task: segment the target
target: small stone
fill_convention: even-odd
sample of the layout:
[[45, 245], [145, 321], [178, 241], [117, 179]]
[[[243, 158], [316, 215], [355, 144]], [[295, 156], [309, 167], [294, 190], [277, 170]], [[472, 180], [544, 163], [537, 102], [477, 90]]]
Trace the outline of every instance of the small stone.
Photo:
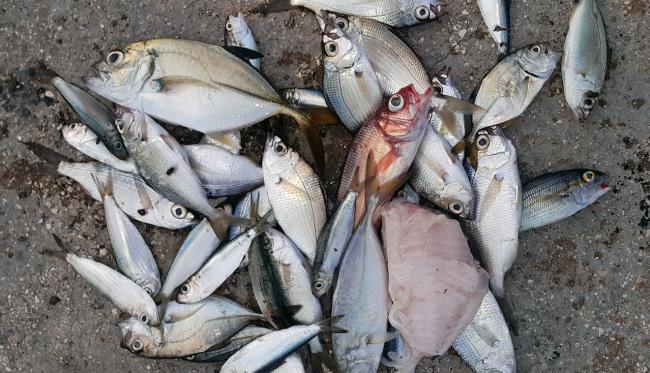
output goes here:
[[51, 305], [55, 305], [59, 303], [61, 299], [57, 296], [54, 295], [50, 297], [48, 303]]
[[102, 257], [106, 256], [108, 252], [105, 248], [100, 248], [99, 251], [99, 256]]
[[458, 34], [461, 38], [465, 38], [464, 37], [467, 33], [467, 29], [461, 29], [458, 33]]
[[55, 99], [56, 98], [53, 92], [49, 90], [46, 90], [44, 94], [44, 96], [51, 99]]

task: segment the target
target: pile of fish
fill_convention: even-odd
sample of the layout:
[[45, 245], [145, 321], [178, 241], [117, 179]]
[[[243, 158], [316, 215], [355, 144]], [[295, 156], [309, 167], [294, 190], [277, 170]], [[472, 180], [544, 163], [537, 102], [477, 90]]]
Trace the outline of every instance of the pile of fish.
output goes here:
[[[342, 1], [293, 0], [272, 2], [261, 7], [267, 12], [300, 6], [314, 11], [322, 32], [324, 77], [322, 91], [297, 88], [277, 92], [261, 74], [261, 54], [242, 14], [227, 17], [225, 47], [180, 39], [159, 39], [137, 42], [109, 52], [82, 84], [93, 93], [113, 103], [110, 108], [88, 92], [58, 77], [51, 82], [82, 120], [63, 128], [64, 140], [95, 162], [58, 164], [59, 173], [75, 180], [92, 198], [102, 203], [117, 269], [78, 255], [57, 237], [59, 249], [48, 252], [63, 259], [127, 316], [119, 322], [123, 348], [147, 358], [183, 358], [191, 361], [222, 363], [221, 372], [299, 372], [308, 371], [375, 372], [381, 363], [403, 372], [413, 371], [421, 358], [442, 355], [452, 346], [475, 372], [516, 372], [515, 354], [509, 328], [516, 332], [516, 313], [504, 280], [517, 255], [519, 233], [565, 219], [589, 205], [610, 190], [603, 173], [590, 169], [561, 170], [521, 183], [516, 149], [499, 126], [523, 114], [555, 70], [561, 56], [544, 43], [529, 44], [509, 54], [509, 14], [506, 0], [478, 1], [483, 18], [503, 57], [483, 79], [471, 103], [455, 88], [449, 67], [430, 78], [417, 56], [389, 27], [405, 27], [434, 20], [444, 14], [444, 4], [438, 0]], [[567, 103], [582, 121], [596, 105], [604, 80], [607, 50], [602, 19], [594, 0], [577, 1], [565, 43], [562, 71]], [[261, 165], [241, 154], [240, 130], [279, 115], [293, 118], [308, 140], [313, 164], [275, 135], [268, 133]], [[354, 135], [341, 177], [336, 201], [328, 201], [320, 182], [325, 158], [317, 122], [325, 111]], [[192, 229], [178, 250], [169, 271], [161, 276], [155, 259], [133, 220], [168, 229]], [[237, 271], [247, 271], [256, 305], [253, 310], [215, 293]], [[180, 144], [160, 123], [188, 128], [205, 134], [199, 144]]]

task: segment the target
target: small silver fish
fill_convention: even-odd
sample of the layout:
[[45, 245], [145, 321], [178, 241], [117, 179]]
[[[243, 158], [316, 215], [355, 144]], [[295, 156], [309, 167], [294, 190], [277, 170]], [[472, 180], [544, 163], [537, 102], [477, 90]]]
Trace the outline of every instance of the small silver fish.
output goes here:
[[497, 46], [499, 53], [504, 55], [508, 54], [510, 45], [510, 31], [509, 6], [510, 0], [478, 0], [478, 3], [482, 17], [489, 31]]
[[[444, 119], [440, 117], [445, 113], [434, 112], [431, 119], [431, 123], [438, 133], [445, 138], [452, 148], [464, 139], [466, 130], [465, 125], [465, 119], [463, 113], [453, 113], [453, 119], [449, 118]], [[460, 93], [453, 83], [451, 72], [451, 68], [444, 68], [433, 77], [432, 81], [433, 89], [436, 94], [451, 97], [458, 99], [463, 99]], [[464, 152], [460, 152], [457, 155], [461, 162], [464, 160]], [[434, 96], [433, 100], [437, 100]]]
[[[230, 15], [228, 16], [225, 27], [225, 38], [227, 46], [235, 46], [244, 48], [258, 52], [258, 47], [254, 37], [247, 23], [243, 14], [240, 11], [236, 16]], [[257, 58], [249, 60], [250, 64], [260, 71], [261, 65], [261, 58]]]
[[109, 166], [122, 171], [133, 173], [137, 173], [137, 169], [132, 160], [128, 159], [123, 160], [114, 156], [99, 139], [96, 134], [85, 125], [81, 123], [73, 123], [62, 128], [62, 134], [66, 142], [75, 148], [88, 156]]
[[300, 108], [329, 108], [323, 92], [318, 90], [305, 88], [290, 88], [288, 89], [281, 90], [282, 97], [290, 104]]
[[260, 337], [273, 331], [270, 329], [253, 325], [248, 325], [238, 332], [225, 342], [214, 346], [204, 352], [185, 357], [186, 360], [197, 362], [223, 362], [247, 344]]

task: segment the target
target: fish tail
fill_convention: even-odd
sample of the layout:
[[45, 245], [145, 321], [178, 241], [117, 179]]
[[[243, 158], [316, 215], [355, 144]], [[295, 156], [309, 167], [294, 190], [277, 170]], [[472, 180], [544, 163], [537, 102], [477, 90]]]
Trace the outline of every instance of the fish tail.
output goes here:
[[266, 15], [272, 13], [281, 12], [289, 10], [293, 8], [292, 0], [270, 0], [255, 8], [250, 12], [257, 13]]
[[503, 298], [505, 295], [504, 275], [496, 275], [492, 276], [491, 274], [490, 279], [490, 287], [494, 295], [499, 298]]
[[336, 322], [344, 317], [344, 315], [338, 315], [330, 318], [324, 319], [320, 321], [315, 323], [315, 325], [320, 326], [322, 333], [346, 333], [349, 332], [345, 329], [334, 326]]
[[494, 294], [500, 307], [505, 319], [511, 330], [514, 335], [518, 335], [518, 323], [515, 316], [513, 304], [509, 294], [504, 292], [504, 294], [500, 296], [495, 293]]
[[71, 161], [64, 156], [45, 146], [35, 142], [25, 141], [27, 142], [22, 142], [26, 147], [42, 161], [36, 165], [38, 172], [43, 175], [55, 177], [59, 176], [58, 168], [61, 163], [68, 163]]
[[231, 225], [243, 226], [247, 226], [250, 224], [250, 220], [239, 217], [234, 216], [221, 213], [216, 213], [215, 216], [209, 219], [209, 222], [211, 226], [218, 238], [222, 241], [226, 239], [228, 227]]
[[311, 117], [307, 114], [303, 112], [288, 106], [281, 106], [281, 114], [289, 116], [294, 119], [304, 134], [308, 143], [318, 172], [322, 174], [324, 167], [325, 158], [324, 153], [322, 139], [318, 127], [318, 123], [312, 121]]
[[102, 197], [102, 201], [105, 197], [111, 196], [112, 194], [112, 174], [109, 173], [106, 182], [101, 182], [97, 177], [94, 173], [91, 175], [101, 197]]
[[53, 256], [59, 258], [63, 260], [67, 260], [67, 256], [71, 254], [76, 256], [78, 254], [74, 251], [61, 240], [61, 238], [54, 234], [52, 235], [56, 243], [62, 250], [55, 250], [47, 249], [43, 251], [48, 255]]

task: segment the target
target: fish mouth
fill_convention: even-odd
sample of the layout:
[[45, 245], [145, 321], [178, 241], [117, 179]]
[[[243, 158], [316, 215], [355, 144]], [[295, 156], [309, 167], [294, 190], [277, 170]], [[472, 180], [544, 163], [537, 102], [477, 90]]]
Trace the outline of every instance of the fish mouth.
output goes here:
[[524, 69], [524, 71], [526, 74], [539, 79], [545, 79], [545, 77], [541, 75], [533, 73], [528, 70]]

